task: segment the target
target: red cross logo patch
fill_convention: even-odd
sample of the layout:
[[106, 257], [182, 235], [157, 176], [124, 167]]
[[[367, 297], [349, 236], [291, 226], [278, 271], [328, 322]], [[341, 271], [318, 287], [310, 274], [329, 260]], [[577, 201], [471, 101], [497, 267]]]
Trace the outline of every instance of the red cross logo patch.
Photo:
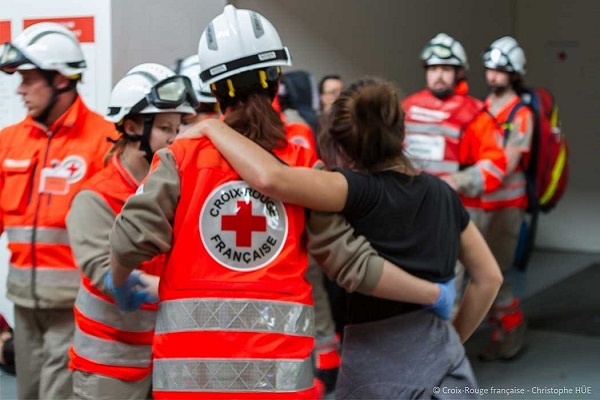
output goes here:
[[288, 229], [287, 216], [283, 203], [266, 196], [247, 185], [244, 181], [232, 181], [218, 187], [209, 195], [200, 213], [199, 226], [202, 241], [211, 256], [220, 264], [227, 268], [239, 271], [251, 271], [262, 268], [278, 256], [283, 247]]
[[75, 155], [71, 155], [62, 160], [60, 164], [60, 169], [67, 171], [68, 175], [68, 180], [70, 184], [74, 183], [80, 180], [85, 176], [87, 169], [87, 165], [84, 159], [80, 156]]

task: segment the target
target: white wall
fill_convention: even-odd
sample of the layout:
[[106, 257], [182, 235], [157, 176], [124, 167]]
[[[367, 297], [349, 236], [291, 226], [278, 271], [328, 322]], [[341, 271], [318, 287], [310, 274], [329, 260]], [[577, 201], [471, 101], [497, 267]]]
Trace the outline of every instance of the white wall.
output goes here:
[[114, 62], [112, 68], [114, 84], [130, 69], [143, 62], [154, 62], [173, 67], [177, 59], [197, 53], [198, 42], [204, 29], [213, 18], [221, 13], [226, 2], [225, 0], [174, 0], [169, 2], [162, 0], [113, 0], [111, 17], [112, 29], [113, 55]]
[[229, 2], [240, 8], [248, 8], [258, 11], [270, 20], [278, 30], [285, 45], [290, 48], [294, 65], [291, 69], [306, 69], [314, 73], [317, 79], [328, 73], [339, 73], [349, 82], [366, 74], [378, 75], [394, 81], [407, 93], [420, 89], [424, 84], [424, 75], [419, 59], [420, 50], [436, 33], [444, 31], [463, 42], [471, 62], [470, 82], [475, 95], [480, 96], [484, 93], [483, 69], [480, 64], [480, 56], [484, 48], [494, 39], [512, 30], [513, 1], [479, 0], [352, 0], [237, 0]]

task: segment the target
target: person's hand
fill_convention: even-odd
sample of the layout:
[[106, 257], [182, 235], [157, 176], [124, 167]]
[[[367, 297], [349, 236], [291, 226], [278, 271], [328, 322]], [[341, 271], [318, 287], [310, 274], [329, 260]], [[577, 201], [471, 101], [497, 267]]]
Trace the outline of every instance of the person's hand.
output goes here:
[[208, 118], [189, 126], [182, 132], [177, 135], [175, 139], [190, 139], [199, 138], [205, 136], [213, 129], [224, 123], [218, 119], [214, 118]]
[[426, 307], [432, 310], [436, 315], [445, 320], [449, 320], [451, 316], [453, 310], [454, 304], [456, 297], [456, 289], [455, 278], [454, 278], [444, 283], [436, 283], [440, 289], [440, 294], [436, 302], [432, 306]]
[[147, 284], [140, 279], [140, 273], [137, 271], [132, 272], [128, 277], [124, 284], [120, 286], [114, 286], [112, 276], [112, 272], [108, 271], [105, 276], [104, 281], [107, 289], [115, 300], [119, 309], [128, 312], [132, 312], [138, 309], [143, 303], [154, 303], [158, 301], [158, 297], [151, 294], [146, 290]]

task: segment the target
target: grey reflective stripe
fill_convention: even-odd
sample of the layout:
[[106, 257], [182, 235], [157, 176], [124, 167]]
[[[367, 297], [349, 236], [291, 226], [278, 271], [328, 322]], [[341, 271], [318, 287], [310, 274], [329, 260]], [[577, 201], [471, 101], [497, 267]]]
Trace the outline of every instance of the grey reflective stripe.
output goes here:
[[[38, 228], [36, 230], [36, 234], [35, 243], [48, 244], [70, 245], [67, 230], [62, 228]], [[23, 243], [32, 243], [33, 227], [29, 226], [12, 226], [4, 228], [7, 234], [8, 242]]]
[[145, 368], [150, 366], [152, 353], [152, 345], [135, 345], [102, 339], [83, 332], [76, 325], [73, 342], [74, 351], [80, 356], [95, 363], [112, 366]]
[[526, 193], [526, 189], [523, 185], [523, 187], [511, 188], [510, 189], [506, 188], [497, 189], [491, 193], [482, 195], [482, 199], [485, 201], [493, 201], [510, 200], [518, 198], [524, 196]]
[[[80, 281], [80, 271], [76, 269], [53, 268], [45, 267], [35, 267], [36, 282], [40, 286], [63, 288], [69, 287], [71, 288], [75, 288], [79, 287]], [[22, 286], [31, 285], [32, 268], [18, 268], [11, 264], [9, 266], [8, 282]]]
[[488, 160], [483, 160], [477, 163], [479, 165], [486, 170], [496, 177], [501, 180], [505, 177], [505, 173], [498, 168], [492, 161]]
[[415, 133], [419, 133], [441, 135], [456, 138], [460, 137], [461, 131], [460, 129], [450, 127], [439, 124], [410, 123], [405, 123], [405, 130], [406, 134]]
[[426, 160], [412, 159], [411, 160], [417, 167], [426, 171], [431, 174], [442, 173], [454, 173], [459, 171], [459, 163], [456, 161], [436, 161]]
[[160, 391], [197, 392], [288, 392], [307, 390], [313, 387], [313, 379], [312, 362], [310, 358], [305, 360], [257, 359], [220, 360], [216, 359], [155, 359], [153, 366], [153, 390]]
[[79, 290], [75, 303], [75, 305], [78, 309], [85, 317], [119, 330], [130, 332], [147, 332], [153, 330], [156, 322], [156, 311], [139, 309], [133, 312], [127, 313], [122, 312], [113, 304], [89, 292], [83, 284]]
[[264, 300], [242, 299], [192, 299], [164, 301], [160, 302], [155, 334], [188, 331], [204, 331], [208, 330], [231, 331], [241, 331], [275, 333], [309, 336], [313, 336], [313, 308], [302, 304], [287, 302]]

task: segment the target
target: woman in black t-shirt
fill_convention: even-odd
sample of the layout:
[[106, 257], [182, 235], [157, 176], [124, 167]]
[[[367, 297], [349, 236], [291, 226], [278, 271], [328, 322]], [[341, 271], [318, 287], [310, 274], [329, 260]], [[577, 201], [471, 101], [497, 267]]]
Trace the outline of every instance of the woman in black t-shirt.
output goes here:
[[[415, 171], [403, 153], [403, 123], [398, 95], [393, 85], [378, 79], [364, 79], [350, 86], [334, 103], [322, 148], [338, 166], [348, 169], [342, 173], [287, 167], [258, 146], [219, 121], [208, 121], [193, 128], [209, 138], [247, 183], [266, 195], [315, 210], [342, 212], [358, 234], [364, 235], [382, 256], [414, 275], [435, 282], [446, 282], [454, 278], [454, 266], [458, 258], [465, 266], [471, 277], [453, 325], [416, 305], [394, 301], [404, 278], [395, 270], [384, 269], [371, 296], [351, 294], [348, 307], [349, 325], [345, 328], [342, 365], [336, 390], [336, 398], [399, 398], [433, 396], [440, 398], [451, 397], [443, 388], [463, 388], [459, 398], [475, 397], [476, 383], [462, 345], [479, 325], [490, 307], [502, 281], [500, 270], [483, 239], [469, 218], [456, 193], [437, 177]], [[326, 254], [319, 261], [327, 262], [335, 258]], [[312, 226], [319, 236], [317, 223]]]

